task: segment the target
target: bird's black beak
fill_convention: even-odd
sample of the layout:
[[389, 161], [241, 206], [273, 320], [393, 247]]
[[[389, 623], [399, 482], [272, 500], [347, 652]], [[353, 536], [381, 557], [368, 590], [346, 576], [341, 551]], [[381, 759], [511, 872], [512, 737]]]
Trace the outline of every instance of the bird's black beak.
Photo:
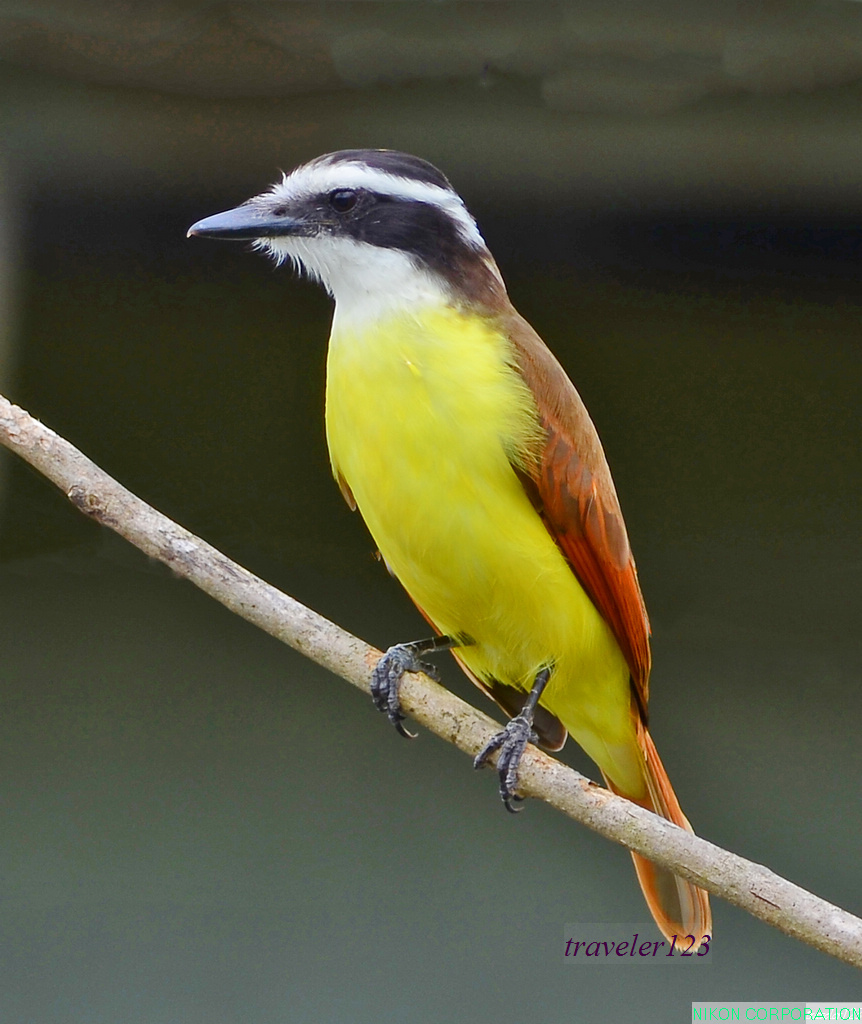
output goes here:
[[187, 237], [195, 236], [229, 240], [244, 240], [284, 236], [304, 236], [310, 234], [310, 225], [299, 219], [287, 214], [277, 214], [249, 204], [244, 204], [236, 208], [198, 221], [188, 229]]

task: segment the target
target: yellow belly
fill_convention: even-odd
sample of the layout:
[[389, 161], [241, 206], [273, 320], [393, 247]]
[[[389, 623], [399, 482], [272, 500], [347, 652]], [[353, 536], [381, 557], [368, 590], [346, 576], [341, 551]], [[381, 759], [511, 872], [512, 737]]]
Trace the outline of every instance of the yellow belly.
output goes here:
[[540, 441], [533, 398], [512, 366], [510, 345], [487, 321], [446, 308], [395, 317], [356, 333], [335, 327], [328, 356], [326, 424], [333, 469], [347, 481], [360, 511], [385, 560], [415, 602], [442, 633], [473, 639], [458, 653], [477, 676], [529, 690], [540, 667], [554, 666], [541, 703], [554, 713], [594, 759], [627, 792], [637, 793], [642, 787], [630, 710], [629, 670], [612, 633], [584, 591], [525, 494], [511, 463]]

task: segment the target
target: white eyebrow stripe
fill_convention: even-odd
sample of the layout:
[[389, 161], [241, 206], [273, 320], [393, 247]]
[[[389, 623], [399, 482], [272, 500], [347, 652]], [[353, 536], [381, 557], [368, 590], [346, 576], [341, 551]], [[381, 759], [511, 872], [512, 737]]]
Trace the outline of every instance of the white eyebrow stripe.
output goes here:
[[340, 188], [359, 188], [400, 199], [419, 202], [435, 206], [447, 213], [456, 223], [463, 240], [475, 249], [485, 249], [485, 243], [474, 220], [467, 210], [460, 196], [452, 190], [429, 183], [403, 177], [357, 162], [341, 162], [304, 165], [285, 175], [282, 181], [273, 185], [270, 194], [286, 201], [327, 192]]

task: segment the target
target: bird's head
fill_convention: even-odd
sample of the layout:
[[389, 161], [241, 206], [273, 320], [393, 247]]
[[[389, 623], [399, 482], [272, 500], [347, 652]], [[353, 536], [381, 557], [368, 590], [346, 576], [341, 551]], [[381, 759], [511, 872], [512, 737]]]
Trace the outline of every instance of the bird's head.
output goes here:
[[267, 191], [230, 210], [197, 222], [188, 231], [189, 236], [252, 241], [254, 246], [272, 255], [279, 263], [287, 260], [323, 284], [341, 306], [349, 307], [356, 314], [377, 312], [381, 306], [426, 302], [479, 302], [494, 307], [505, 293], [499, 272], [470, 213], [445, 176], [431, 164], [415, 156], [388, 150], [344, 150], [317, 158], [293, 170]]

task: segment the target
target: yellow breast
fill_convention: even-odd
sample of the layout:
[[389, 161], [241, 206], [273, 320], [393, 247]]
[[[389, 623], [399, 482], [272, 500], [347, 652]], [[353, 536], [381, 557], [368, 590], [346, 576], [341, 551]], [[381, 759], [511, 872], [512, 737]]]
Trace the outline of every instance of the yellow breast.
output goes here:
[[628, 670], [618, 645], [529, 501], [512, 465], [527, 460], [542, 440], [534, 398], [513, 367], [510, 342], [486, 319], [445, 307], [397, 315], [355, 331], [339, 326], [333, 331], [328, 358], [326, 428], [333, 468], [345, 479], [386, 562], [419, 607], [444, 634], [469, 637], [475, 642], [460, 653], [475, 674], [529, 690], [538, 669], [552, 663], [555, 672], [541, 702], [557, 715], [601, 766], [609, 765], [608, 743], [630, 746], [631, 730]]

